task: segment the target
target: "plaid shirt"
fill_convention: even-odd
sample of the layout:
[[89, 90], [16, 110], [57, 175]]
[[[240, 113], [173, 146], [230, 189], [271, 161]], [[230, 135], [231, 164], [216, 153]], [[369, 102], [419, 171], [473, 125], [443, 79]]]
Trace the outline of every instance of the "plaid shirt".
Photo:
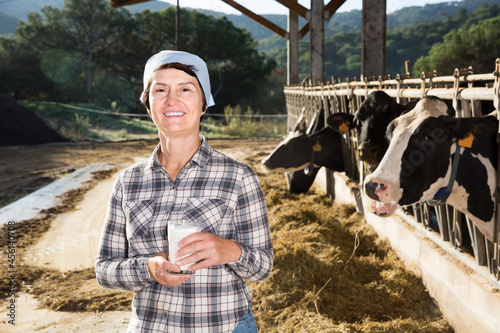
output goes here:
[[[262, 281], [270, 275], [273, 264], [273, 252], [268, 223], [266, 202], [255, 173], [251, 168], [212, 149], [202, 136], [202, 143], [190, 162], [183, 168], [174, 183], [160, 163], [158, 157], [160, 146], [156, 147], [151, 157], [125, 170], [116, 180], [109, 204], [96, 260], [96, 273], [99, 284], [105, 288], [135, 291], [132, 305], [132, 314], [127, 332], [231, 332], [248, 312], [251, 300], [251, 291], [243, 280]], [[242, 249], [242, 255], [236, 262], [214, 266], [196, 271], [194, 277], [177, 287], [166, 287], [154, 281], [150, 276], [147, 265], [148, 258], [153, 254], [168, 251], [167, 230], [167, 220], [183, 218], [193, 219], [203, 225], [203, 231], [236, 241]]]

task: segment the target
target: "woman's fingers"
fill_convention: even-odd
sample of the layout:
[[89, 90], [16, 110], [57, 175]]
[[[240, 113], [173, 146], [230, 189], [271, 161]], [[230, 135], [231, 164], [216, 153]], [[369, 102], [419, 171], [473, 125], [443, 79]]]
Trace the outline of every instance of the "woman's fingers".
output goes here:
[[175, 274], [171, 272], [180, 272], [180, 267], [177, 265], [172, 263], [167, 260], [167, 253], [161, 252], [162, 253], [157, 253], [150, 257], [148, 261], [148, 269], [152, 278], [157, 282], [161, 284], [166, 286], [173, 287], [177, 286], [181, 284], [192, 277], [194, 275], [185, 275]]
[[182, 248], [174, 254], [178, 258], [188, 255], [190, 255], [176, 262], [179, 266], [196, 263], [190, 267], [194, 270], [208, 267], [214, 265], [220, 265], [237, 260], [241, 255], [241, 248], [235, 241], [219, 237], [209, 233], [198, 232], [183, 239], [178, 245]]

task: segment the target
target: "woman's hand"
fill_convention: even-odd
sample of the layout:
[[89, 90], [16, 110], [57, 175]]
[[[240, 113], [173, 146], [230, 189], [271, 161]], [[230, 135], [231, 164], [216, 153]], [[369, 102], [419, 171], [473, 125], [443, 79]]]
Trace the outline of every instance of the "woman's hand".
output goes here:
[[180, 272], [180, 268], [179, 266], [168, 261], [167, 258], [168, 256], [166, 252], [162, 252], [152, 255], [148, 260], [148, 269], [151, 276], [155, 281], [161, 284], [166, 286], [173, 287], [177, 286], [183, 283], [187, 280], [193, 277], [193, 275], [187, 275], [173, 274], [169, 272]]
[[173, 255], [178, 258], [193, 253], [187, 257], [177, 261], [177, 265], [182, 266], [187, 264], [196, 263], [191, 266], [187, 270], [194, 271], [214, 265], [221, 265], [236, 261], [241, 256], [242, 252], [241, 248], [235, 241], [219, 237], [210, 233], [198, 232], [184, 238], [179, 244], [180, 250]]

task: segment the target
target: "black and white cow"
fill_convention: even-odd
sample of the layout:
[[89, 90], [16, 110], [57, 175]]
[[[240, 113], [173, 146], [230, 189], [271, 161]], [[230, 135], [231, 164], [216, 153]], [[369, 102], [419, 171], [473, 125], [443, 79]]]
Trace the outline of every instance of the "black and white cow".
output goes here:
[[406, 104], [399, 104], [385, 92], [381, 91], [374, 91], [368, 95], [359, 108], [354, 114], [344, 113], [336, 113], [329, 116], [327, 120], [328, 125], [340, 132], [347, 132], [351, 130], [356, 130], [358, 139], [358, 153], [359, 159], [367, 163], [372, 172], [381, 160], [389, 144], [384, 136], [389, 123], [404, 112], [413, 109], [417, 101], [413, 101]]
[[496, 187], [497, 151], [496, 135], [498, 128], [498, 119], [492, 115], [483, 117], [465, 118], [457, 118], [453, 116], [454, 112], [443, 101], [436, 97], [428, 96], [419, 101], [413, 110], [395, 119], [389, 126], [387, 133], [390, 143], [387, 152], [374, 172], [366, 177], [364, 183], [365, 193], [374, 200], [370, 205], [370, 210], [380, 216], [390, 216], [399, 205], [404, 206], [431, 200], [435, 202], [446, 202], [469, 216], [473, 222], [488, 239], [494, 240], [495, 193]]
[[[266, 159], [274, 166], [274, 170], [279, 169], [278, 171], [284, 171], [285, 173], [287, 184], [290, 192], [295, 194], [306, 193], [312, 185], [319, 170], [319, 168], [312, 167], [305, 170], [288, 171], [287, 159], [283, 160], [283, 164], [279, 164], [280, 161], [273, 159], [273, 154], [271, 153]], [[305, 107], [302, 111], [293, 127], [286, 137], [280, 142], [275, 150], [285, 142], [287, 142], [294, 137], [307, 135], [307, 133], [312, 131], [319, 126], [324, 126], [324, 118], [322, 114], [316, 114], [313, 118], [309, 127], [307, 127], [307, 122], [305, 116]], [[269, 171], [273, 170], [272, 168], [268, 168], [264, 167]]]
[[340, 142], [340, 134], [328, 127], [324, 127], [324, 110], [320, 109], [316, 114], [309, 127], [306, 131], [292, 131], [262, 162], [264, 168], [270, 171], [286, 172], [287, 182], [291, 193], [306, 193], [312, 185], [320, 168], [324, 166], [335, 171], [344, 171], [344, 165]]
[[341, 135], [330, 127], [325, 127], [309, 135], [299, 133], [283, 142], [267, 157], [261, 161], [263, 166], [268, 170], [283, 172], [302, 170], [311, 166], [319, 168], [323, 166], [335, 171], [344, 171], [344, 166], [341, 145]]
[[294, 171], [290, 172], [285, 172], [286, 179], [288, 188], [290, 193], [297, 194], [306, 193], [310, 189], [314, 182], [318, 172], [319, 172], [320, 168], [310, 168], [312, 169]]

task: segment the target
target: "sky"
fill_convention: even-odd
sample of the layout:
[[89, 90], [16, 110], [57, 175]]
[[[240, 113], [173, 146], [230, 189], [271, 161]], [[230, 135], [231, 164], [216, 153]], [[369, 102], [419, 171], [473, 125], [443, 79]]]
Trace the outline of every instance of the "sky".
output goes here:
[[[288, 14], [288, 9], [276, 1], [274, 0], [234, 0], [248, 9], [258, 14]], [[241, 14], [241, 13], [221, 0], [179, 0], [179, 7], [186, 7], [198, 9], [207, 9], [228, 14]], [[405, 7], [411, 6], [415, 4], [408, 4], [409, 0], [387, 0], [387, 12], [391, 13]], [[339, 8], [338, 12], [344, 12], [354, 10], [361, 10], [363, 0], [348, 0]], [[418, 6], [422, 6], [426, 4], [448, 2], [452, 0], [418, 0]], [[305, 7], [310, 9], [310, 0], [299, 0], [299, 3]], [[178, 0], [159, 0], [161, 1], [176, 5]], [[325, 0], [325, 4], [329, 2], [329, 0]]]

